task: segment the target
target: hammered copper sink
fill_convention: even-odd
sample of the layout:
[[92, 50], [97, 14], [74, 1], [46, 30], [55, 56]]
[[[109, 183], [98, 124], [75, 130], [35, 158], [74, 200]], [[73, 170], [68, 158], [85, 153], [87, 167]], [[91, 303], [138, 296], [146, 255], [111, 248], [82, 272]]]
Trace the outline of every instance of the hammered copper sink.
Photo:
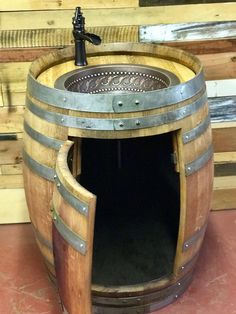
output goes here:
[[82, 68], [65, 74], [58, 78], [55, 83], [55, 88], [64, 89], [74, 92], [95, 94], [100, 93], [102, 94], [107, 93], [131, 93], [152, 91], [168, 87], [179, 83], [179, 78], [171, 72], [163, 69], [146, 66], [126, 64], [112, 64], [108, 65], [104, 65]]

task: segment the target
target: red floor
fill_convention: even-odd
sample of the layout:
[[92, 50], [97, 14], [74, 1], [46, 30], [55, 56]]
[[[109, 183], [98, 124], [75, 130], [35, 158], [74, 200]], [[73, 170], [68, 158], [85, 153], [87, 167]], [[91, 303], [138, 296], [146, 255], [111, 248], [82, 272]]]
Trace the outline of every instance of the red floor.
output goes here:
[[[212, 212], [206, 234], [205, 240], [196, 270], [193, 282], [185, 294], [174, 303], [163, 309], [154, 313], [164, 314], [236, 314], [236, 210], [232, 211]], [[0, 225], [0, 314], [31, 314], [35, 313], [40, 314], [60, 314], [60, 309], [58, 298], [55, 290], [48, 279], [46, 273], [41, 257], [36, 246], [31, 228], [29, 224], [24, 224], [20, 225]]]

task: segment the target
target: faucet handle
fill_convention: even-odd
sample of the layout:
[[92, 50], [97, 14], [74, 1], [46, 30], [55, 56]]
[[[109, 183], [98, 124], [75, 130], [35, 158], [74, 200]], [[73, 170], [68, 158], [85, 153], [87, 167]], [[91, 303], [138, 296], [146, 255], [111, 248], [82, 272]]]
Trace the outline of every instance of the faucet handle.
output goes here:
[[80, 7], [76, 7], [75, 14], [73, 18], [72, 17], [72, 21], [73, 27], [75, 32], [79, 32], [84, 33], [85, 31], [85, 18], [84, 18]]

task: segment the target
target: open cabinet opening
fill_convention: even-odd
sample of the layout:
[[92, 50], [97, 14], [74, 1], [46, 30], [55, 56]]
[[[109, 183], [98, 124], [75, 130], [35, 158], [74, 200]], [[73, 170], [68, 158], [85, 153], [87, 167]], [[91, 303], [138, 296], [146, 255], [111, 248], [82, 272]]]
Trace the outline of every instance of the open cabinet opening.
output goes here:
[[119, 285], [133, 285], [154, 280], [172, 273], [178, 235], [180, 206], [179, 175], [176, 171], [173, 161], [173, 140], [175, 132], [153, 136], [124, 139], [83, 139], [81, 149], [81, 173], [78, 179], [81, 185], [93, 193], [97, 195], [97, 201], [94, 238], [93, 263], [93, 271], [92, 280], [94, 284], [114, 286]]

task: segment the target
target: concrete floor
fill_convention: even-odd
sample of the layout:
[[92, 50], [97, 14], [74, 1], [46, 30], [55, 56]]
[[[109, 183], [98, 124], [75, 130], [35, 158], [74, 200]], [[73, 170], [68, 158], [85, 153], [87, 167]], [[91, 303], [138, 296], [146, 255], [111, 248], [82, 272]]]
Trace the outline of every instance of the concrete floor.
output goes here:
[[[236, 314], [236, 210], [211, 212], [205, 239], [196, 269], [194, 278], [192, 283], [183, 296], [179, 298], [176, 302], [154, 313], [164, 314]], [[56, 291], [48, 279], [43, 262], [35, 242], [30, 224], [20, 224], [16, 225], [0, 225], [0, 314], [60, 314], [60, 306]]]

